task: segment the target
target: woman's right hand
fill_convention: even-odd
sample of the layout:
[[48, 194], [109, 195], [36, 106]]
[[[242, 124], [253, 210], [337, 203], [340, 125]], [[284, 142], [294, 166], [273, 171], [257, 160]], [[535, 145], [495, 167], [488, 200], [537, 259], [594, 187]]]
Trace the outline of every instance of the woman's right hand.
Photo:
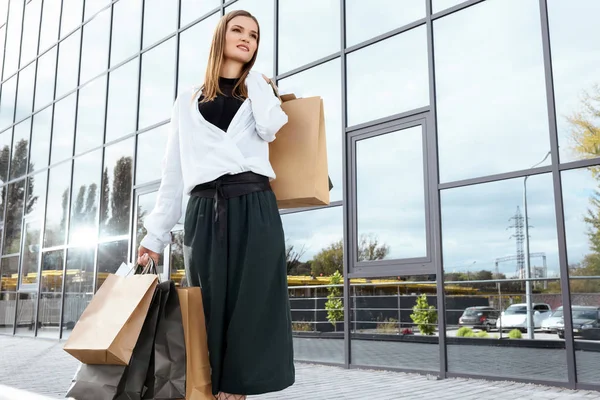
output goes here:
[[149, 263], [149, 258], [152, 258], [155, 264], [155, 265], [159, 266], [158, 265], [160, 254], [152, 251], [148, 249], [143, 246], [140, 246], [138, 250], [138, 258], [137, 263], [140, 265], [145, 266]]

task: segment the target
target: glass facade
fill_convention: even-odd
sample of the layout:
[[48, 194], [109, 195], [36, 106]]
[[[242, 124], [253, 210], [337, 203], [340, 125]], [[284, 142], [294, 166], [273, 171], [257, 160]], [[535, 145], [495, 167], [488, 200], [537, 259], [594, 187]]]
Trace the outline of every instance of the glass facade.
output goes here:
[[[261, 45], [255, 69], [275, 78], [280, 89], [303, 97], [320, 95], [324, 102], [332, 204], [324, 208], [281, 211], [286, 236], [288, 280], [297, 360], [421, 372], [445, 377], [460, 376], [523, 380], [575, 388], [600, 389], [600, 81], [596, 71], [600, 61], [599, 3], [594, 0], [409, 0], [405, 1], [317, 0], [5, 0], [0, 9], [0, 334], [65, 339], [104, 278], [133, 257], [144, 233], [143, 222], [155, 202], [172, 103], [180, 89], [202, 83], [211, 37], [220, 16], [234, 9], [248, 9], [261, 22]], [[184, 285], [181, 222], [160, 261], [159, 272]]]

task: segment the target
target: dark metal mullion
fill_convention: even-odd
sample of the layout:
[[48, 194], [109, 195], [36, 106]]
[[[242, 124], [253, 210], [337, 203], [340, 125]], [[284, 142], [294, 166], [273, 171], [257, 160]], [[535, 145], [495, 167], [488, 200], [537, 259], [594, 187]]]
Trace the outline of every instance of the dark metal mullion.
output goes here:
[[564, 204], [562, 194], [562, 178], [560, 168], [558, 133], [554, 92], [553, 75], [547, 1], [539, 0], [545, 75], [546, 91], [552, 166], [552, 172], [555, 206], [555, 216], [557, 227], [561, 294], [564, 314], [567, 372], [570, 387], [575, 387], [577, 383], [576, 362], [573, 333], [573, 329], [571, 303], [569, 273], [564, 214]]
[[346, 54], [349, 54], [380, 42], [411, 30], [423, 25], [427, 22], [428, 18], [422, 18], [405, 25], [390, 31], [386, 32], [375, 37], [359, 43], [348, 48], [344, 50]]
[[321, 58], [317, 60], [301, 66], [292, 70], [276, 76], [277, 80], [282, 80], [298, 74], [312, 68], [326, 63], [340, 57], [342, 52], [338, 51], [337, 52]]
[[345, 128], [346, 133], [353, 133], [357, 131], [370, 130], [374, 127], [378, 129], [386, 127], [388, 124], [393, 125], [398, 124], [398, 120], [411, 120], [420, 118], [424, 118], [422, 114], [426, 114], [430, 111], [430, 107], [427, 106], [392, 115], [356, 125]]
[[278, 78], [277, 80], [278, 72], [278, 65], [279, 50], [278, 52], [279, 42], [279, 0], [273, 0], [274, 12], [273, 20], [274, 22], [273, 50], [273, 65], [272, 76], [275, 84], [278, 85]]
[[484, 0], [468, 0], [470, 1], [465, 1], [457, 5], [441, 11], [431, 15], [431, 20], [436, 20], [454, 13], [465, 9], [483, 2]]
[[[559, 165], [559, 171], [566, 171], [575, 169], [586, 168], [592, 167], [600, 165], [600, 158], [596, 157], [597, 158], [586, 159], [565, 163]], [[560, 158], [560, 153], [559, 156]]]

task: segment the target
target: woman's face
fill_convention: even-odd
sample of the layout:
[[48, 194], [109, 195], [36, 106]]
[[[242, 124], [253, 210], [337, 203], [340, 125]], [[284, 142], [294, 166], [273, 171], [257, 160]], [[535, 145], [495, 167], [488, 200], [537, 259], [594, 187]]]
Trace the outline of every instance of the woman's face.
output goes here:
[[225, 51], [224, 53], [225, 59], [230, 59], [245, 64], [251, 60], [257, 50], [258, 44], [258, 27], [256, 23], [253, 19], [248, 17], [239, 16], [234, 18], [228, 23], [226, 35]]

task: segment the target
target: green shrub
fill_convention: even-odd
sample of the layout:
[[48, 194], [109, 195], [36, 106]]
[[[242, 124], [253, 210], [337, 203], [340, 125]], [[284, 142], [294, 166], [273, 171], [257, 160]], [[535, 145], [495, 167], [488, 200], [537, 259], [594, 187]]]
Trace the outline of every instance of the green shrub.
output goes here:
[[467, 327], [462, 327], [458, 329], [456, 336], [459, 337], [471, 337], [466, 335], [473, 334], [473, 333], [472, 329]]
[[394, 333], [397, 332], [398, 324], [398, 320], [394, 318], [387, 318], [383, 321], [378, 323], [376, 329], [377, 331], [389, 333], [392, 332]]
[[[327, 297], [328, 299], [325, 305], [327, 312], [327, 318], [330, 323], [334, 326], [334, 330], [337, 331], [337, 321], [343, 321], [344, 316], [343, 303], [341, 298], [339, 298], [342, 294], [339, 287], [335, 286], [336, 287], [328, 287], [329, 294]], [[343, 276], [338, 272], [340, 271], [336, 271], [330, 278], [330, 285], [337, 285], [343, 283]]]
[[298, 321], [300, 322], [293, 322], [292, 325], [292, 330], [296, 332], [310, 332], [314, 331], [313, 326], [312, 328], [312, 323], [303, 321]]
[[437, 313], [433, 305], [430, 306], [428, 303], [426, 294], [423, 294], [417, 298], [417, 302], [413, 308], [413, 313], [410, 317], [417, 326], [422, 335], [433, 335], [435, 331], [435, 325], [437, 322]]
[[488, 338], [489, 336], [489, 334], [485, 331], [481, 331], [477, 333], [476, 332], [475, 337], [480, 338]]
[[508, 337], [511, 339], [520, 339], [522, 338], [522, 334], [520, 330], [516, 329], [509, 331]]

